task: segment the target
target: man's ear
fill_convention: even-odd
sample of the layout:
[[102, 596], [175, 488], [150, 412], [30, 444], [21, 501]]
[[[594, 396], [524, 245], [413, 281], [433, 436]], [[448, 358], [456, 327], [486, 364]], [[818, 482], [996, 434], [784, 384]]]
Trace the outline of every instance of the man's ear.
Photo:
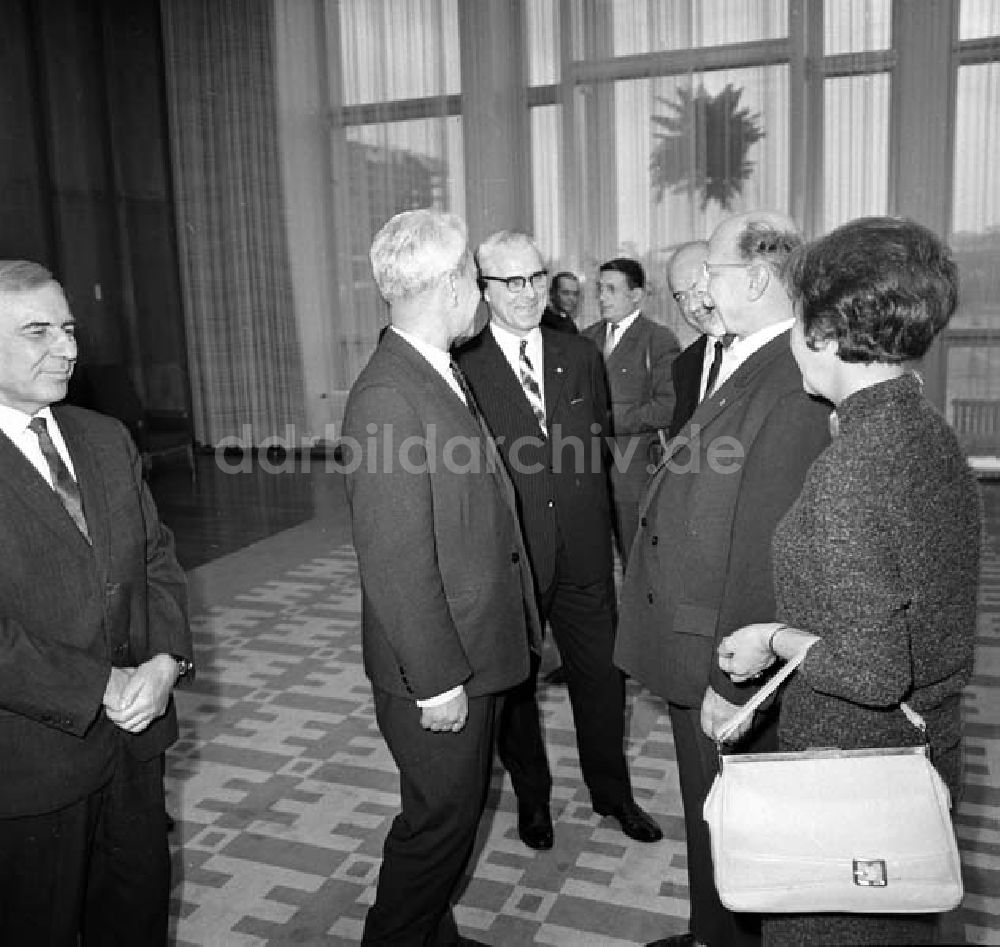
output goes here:
[[645, 288], [637, 287], [630, 292], [633, 303], [633, 310], [641, 307], [645, 294]]
[[748, 296], [751, 301], [758, 301], [765, 293], [773, 276], [771, 268], [765, 263], [758, 262], [750, 265], [747, 270], [748, 288]]

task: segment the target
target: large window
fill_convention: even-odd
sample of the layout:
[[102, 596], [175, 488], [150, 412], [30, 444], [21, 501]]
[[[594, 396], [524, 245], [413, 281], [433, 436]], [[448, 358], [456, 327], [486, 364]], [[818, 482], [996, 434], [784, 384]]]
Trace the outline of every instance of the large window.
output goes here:
[[[651, 286], [650, 313], [688, 339], [691, 331], [679, 321], [664, 286], [665, 260], [679, 243], [706, 236], [725, 215], [763, 206], [796, 214], [815, 233], [859, 215], [890, 211], [891, 11], [890, 0], [596, 0], [548, 1], [529, 5], [526, 41], [533, 110], [532, 135], [535, 231], [557, 265], [578, 269], [587, 282], [601, 261], [618, 252], [633, 254], [646, 263]], [[596, 318], [595, 299], [585, 294], [585, 318]]]
[[1000, 121], [1000, 4], [987, 0], [962, 0], [957, 58], [951, 241], [960, 265], [962, 280], [962, 303], [947, 336], [947, 405], [949, 416], [970, 453], [1000, 456], [1000, 246]]

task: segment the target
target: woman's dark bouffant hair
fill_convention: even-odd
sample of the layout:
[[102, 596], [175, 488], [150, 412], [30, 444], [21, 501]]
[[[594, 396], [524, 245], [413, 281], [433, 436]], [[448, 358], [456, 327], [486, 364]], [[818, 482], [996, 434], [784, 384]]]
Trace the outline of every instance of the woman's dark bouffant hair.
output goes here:
[[953, 314], [958, 300], [958, 273], [947, 246], [928, 228], [908, 220], [872, 216], [852, 221], [799, 249], [789, 262], [788, 282], [800, 307], [806, 341], [814, 345], [827, 339], [837, 340], [840, 360], [856, 363], [900, 363], [920, 359]]

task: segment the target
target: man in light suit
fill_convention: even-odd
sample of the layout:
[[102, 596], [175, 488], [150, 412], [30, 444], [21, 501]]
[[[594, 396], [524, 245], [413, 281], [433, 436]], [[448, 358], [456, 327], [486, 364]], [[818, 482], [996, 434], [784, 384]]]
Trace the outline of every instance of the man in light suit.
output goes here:
[[376, 234], [370, 256], [378, 288], [389, 304], [391, 326], [350, 392], [344, 426], [346, 482], [363, 595], [363, 663], [373, 688], [377, 723], [400, 772], [401, 810], [386, 837], [376, 899], [365, 920], [364, 944], [475, 944], [459, 935], [448, 903], [471, 854], [490, 776], [496, 696], [527, 678], [530, 647], [538, 647], [540, 635], [529, 569], [517, 522], [513, 490], [463, 379], [450, 362], [449, 346], [472, 334], [480, 295], [463, 222], [452, 214], [420, 209], [396, 215]]
[[615, 512], [615, 531], [622, 563], [626, 564], [638, 523], [638, 508], [659, 443], [659, 431], [667, 429], [674, 414], [675, 396], [672, 379], [672, 365], [680, 350], [679, 342], [671, 330], [648, 319], [640, 312], [645, 293], [645, 271], [638, 261], [620, 256], [605, 263], [599, 268], [598, 297], [602, 320], [584, 330], [584, 335], [592, 340], [603, 354], [611, 405], [611, 435], [610, 480]]
[[[547, 281], [540, 254], [528, 236], [505, 231], [490, 236], [477, 250], [481, 282], [490, 312], [490, 325], [456, 354], [494, 434], [515, 488], [538, 597], [539, 613], [551, 626], [563, 660], [575, 724], [582, 771], [596, 813], [614, 816], [627, 836], [650, 843], [663, 837], [659, 827], [634, 801], [624, 753], [624, 680], [611, 661], [614, 638], [614, 594], [611, 559], [611, 523], [601, 437], [606, 420], [607, 396], [599, 353], [587, 339], [539, 327]], [[554, 835], [549, 805], [552, 785], [535, 694], [538, 661], [533, 661], [531, 677], [505, 697], [499, 736], [499, 756], [510, 774], [518, 802], [518, 833], [526, 845], [538, 849], [552, 848]]]
[[[708, 834], [702, 816], [703, 801], [717, 770], [717, 753], [710, 735], [753, 693], [753, 686], [732, 684], [717, 666], [716, 647], [721, 638], [747, 623], [774, 619], [770, 547], [774, 527], [797, 496], [808, 467], [829, 441], [829, 405], [807, 397], [788, 343], [793, 307], [781, 274], [786, 257], [803, 241], [792, 221], [780, 214], [761, 212], [735, 216], [721, 223], [710, 239], [702, 284], [735, 340], [712, 393], [698, 404], [688, 422], [670, 443], [666, 461], [653, 478], [642, 506], [639, 531], [623, 584], [615, 659], [619, 666], [667, 702], [674, 737], [685, 817], [691, 911], [690, 932], [654, 943], [729, 947], [760, 942], [757, 918], [731, 914], [720, 904], [714, 884]], [[775, 749], [773, 727], [763, 726], [742, 749]]]
[[[699, 337], [676, 358], [672, 366], [673, 382], [676, 399], [673, 417], [667, 432], [669, 437], [676, 435], [687, 422], [705, 394], [710, 382], [715, 386], [718, 381], [712, 375], [712, 364], [715, 358], [715, 342], [725, 339], [726, 331], [720, 317], [711, 300], [701, 288], [708, 245], [707, 241], [693, 241], [680, 246], [672, 255], [667, 268], [667, 279], [669, 288], [681, 315], [690, 326], [700, 333]], [[716, 370], [716, 377], [721, 367], [721, 363]]]
[[174, 556], [171, 534], [159, 521], [131, 436], [118, 421], [78, 408], [52, 405], [64, 398], [77, 356], [74, 320], [61, 287], [43, 266], [25, 261], [0, 261], [0, 532], [3, 555], [0, 578], [0, 943], [15, 945], [152, 945], [167, 943], [169, 871], [161, 755], [178, 736], [171, 692], [179, 676], [192, 672], [192, 641], [186, 613], [185, 578]]

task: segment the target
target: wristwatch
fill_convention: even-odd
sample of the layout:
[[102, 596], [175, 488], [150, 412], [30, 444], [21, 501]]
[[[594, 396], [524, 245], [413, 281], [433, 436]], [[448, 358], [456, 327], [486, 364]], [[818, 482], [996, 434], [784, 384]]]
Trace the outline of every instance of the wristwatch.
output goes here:
[[178, 655], [171, 655], [178, 665], [177, 676], [175, 684], [179, 682], [186, 677], [190, 676], [193, 671], [195, 666], [193, 661]]

